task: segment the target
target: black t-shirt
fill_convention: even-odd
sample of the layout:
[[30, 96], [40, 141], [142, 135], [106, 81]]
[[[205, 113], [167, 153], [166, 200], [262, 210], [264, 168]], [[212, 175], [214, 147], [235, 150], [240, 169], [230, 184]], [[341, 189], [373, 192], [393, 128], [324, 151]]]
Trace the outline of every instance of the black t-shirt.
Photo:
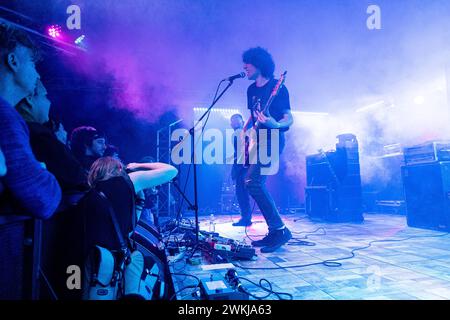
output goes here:
[[[278, 80], [274, 79], [270, 79], [265, 85], [261, 87], [257, 87], [255, 82], [248, 87], [247, 93], [247, 97], [248, 109], [252, 110], [255, 105], [259, 105], [262, 110], [265, 107], [270, 96]], [[270, 115], [277, 121], [281, 120], [286, 112], [292, 108], [290, 106], [289, 93], [287, 89], [284, 85], [280, 88], [278, 95], [274, 99], [269, 109]], [[284, 128], [279, 131], [284, 132], [290, 128]], [[261, 128], [265, 128], [262, 125]]]
[[128, 239], [128, 234], [133, 231], [136, 218], [134, 209], [135, 193], [133, 185], [130, 179], [126, 176], [118, 176], [98, 183], [95, 189], [90, 191], [81, 201], [81, 207], [84, 212], [86, 219], [85, 232], [87, 249], [92, 248], [95, 244], [112, 250], [116, 250], [120, 249], [120, 244], [109, 213], [108, 204], [105, 200], [98, 195], [97, 191], [103, 192], [109, 200], [109, 203], [114, 210], [124, 239]]

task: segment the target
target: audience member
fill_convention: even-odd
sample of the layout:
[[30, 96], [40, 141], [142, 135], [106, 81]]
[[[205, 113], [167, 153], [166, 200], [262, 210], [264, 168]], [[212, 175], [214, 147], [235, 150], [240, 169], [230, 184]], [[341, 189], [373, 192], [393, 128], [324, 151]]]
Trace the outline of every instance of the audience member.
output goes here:
[[114, 234], [113, 229], [106, 206], [105, 201], [99, 198], [97, 192], [100, 191], [106, 195], [111, 205], [117, 214], [120, 226], [123, 233], [124, 237], [133, 231], [134, 224], [139, 218], [140, 212], [132, 212], [135, 207], [135, 199], [145, 190], [168, 182], [174, 178], [177, 174], [177, 169], [170, 165], [161, 163], [131, 163], [125, 168], [121, 162], [111, 157], [105, 157], [97, 159], [93, 164], [89, 173], [88, 180], [89, 184], [94, 192], [90, 192], [86, 198], [88, 204], [86, 232], [90, 240], [88, 245], [97, 244], [112, 249], [118, 249], [118, 240]]
[[72, 154], [68, 148], [58, 139], [55, 133], [49, 124], [49, 112], [51, 103], [47, 97], [47, 91], [42, 82], [38, 80], [34, 94], [23, 99], [19, 103], [16, 108], [26, 122], [30, 133], [30, 143], [34, 154], [39, 161], [45, 163], [48, 170], [55, 175], [63, 191], [67, 192], [88, 190], [87, 177], [81, 165]]
[[53, 131], [56, 137], [63, 145], [68, 146], [67, 141], [67, 133], [62, 123], [53, 119], [49, 119], [51, 120], [44, 124]]
[[82, 126], [74, 129], [71, 134], [70, 141], [70, 146], [73, 153], [78, 160], [86, 171], [88, 173], [94, 161], [103, 156], [106, 149], [106, 140], [104, 135], [98, 132], [95, 128], [86, 126]]
[[108, 144], [106, 148], [103, 156], [106, 157], [112, 157], [120, 161], [119, 150], [116, 146], [109, 144]]
[[35, 217], [45, 219], [52, 216], [59, 204], [61, 197], [61, 190], [54, 176], [43, 167], [36, 159], [32, 152], [29, 141], [29, 134], [27, 126], [14, 107], [21, 100], [34, 92], [39, 76], [35, 68], [35, 63], [37, 56], [37, 50], [27, 35], [1, 22], [0, 30], [0, 147], [3, 151], [7, 168], [7, 173], [2, 179], [7, 195], [3, 198], [15, 205], [19, 205], [23, 211], [18, 211], [17, 213], [29, 214]]
[[[143, 205], [142, 213], [140, 219], [152, 224], [158, 227], [159, 225], [159, 218], [157, 214], [157, 195], [159, 191], [159, 187], [153, 187], [144, 190], [144, 197], [145, 197]], [[154, 163], [155, 159], [151, 156], [146, 156], [137, 161], [140, 163]], [[171, 198], [171, 195], [168, 197]]]

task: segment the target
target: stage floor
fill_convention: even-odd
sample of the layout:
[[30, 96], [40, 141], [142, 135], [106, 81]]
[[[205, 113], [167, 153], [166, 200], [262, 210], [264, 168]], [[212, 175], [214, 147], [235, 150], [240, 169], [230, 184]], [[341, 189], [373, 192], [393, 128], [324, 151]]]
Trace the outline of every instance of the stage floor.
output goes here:
[[[288, 292], [297, 300], [385, 299], [392, 300], [416, 299], [420, 300], [433, 299], [450, 299], [450, 235], [442, 232], [407, 227], [406, 216], [373, 214], [366, 214], [364, 224], [340, 223], [319, 223], [310, 221], [306, 216], [292, 215], [283, 215], [283, 219], [295, 238], [302, 239], [306, 233], [316, 232], [309, 235], [306, 241], [313, 242], [314, 246], [296, 245], [294, 239], [288, 244], [273, 253], [263, 254], [257, 250], [258, 258], [254, 261], [242, 261], [236, 262], [244, 267], [259, 268], [281, 268], [273, 270], [245, 270], [237, 268], [238, 274], [257, 283], [262, 277], [272, 282], [274, 291]], [[215, 218], [217, 231], [221, 236], [238, 240], [246, 238], [245, 227], [231, 227], [232, 220], [236, 221], [239, 216], [219, 216]], [[397, 240], [409, 238], [414, 237], [403, 241], [374, 242], [370, 248], [354, 252], [356, 256], [351, 259], [339, 261], [343, 265], [339, 267], [329, 267], [321, 265], [287, 268], [293, 266], [319, 262], [324, 260], [348, 257], [352, 249], [365, 246], [375, 240]], [[247, 229], [247, 234], [253, 238], [266, 233], [267, 229], [262, 216], [253, 216], [254, 224]], [[179, 262], [171, 266], [174, 271], [206, 277], [209, 272], [199, 271], [199, 267]], [[174, 278], [177, 290], [196, 281], [187, 277], [179, 276]], [[266, 292], [242, 280], [243, 285], [254, 294], [263, 296]], [[201, 230], [208, 230], [209, 217], [201, 217]], [[178, 298], [191, 299], [189, 289], [179, 293]], [[216, 270], [217, 275], [225, 274], [226, 270]], [[268, 299], [278, 299], [273, 295]]]

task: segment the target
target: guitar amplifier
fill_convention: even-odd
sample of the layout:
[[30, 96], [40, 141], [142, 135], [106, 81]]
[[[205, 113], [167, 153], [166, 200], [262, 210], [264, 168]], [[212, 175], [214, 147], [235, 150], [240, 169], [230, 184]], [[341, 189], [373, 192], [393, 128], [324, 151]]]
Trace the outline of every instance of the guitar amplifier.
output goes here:
[[407, 220], [408, 226], [442, 231], [450, 231], [450, 162], [436, 162], [434, 163], [427, 163], [402, 167], [402, 175], [405, 192], [407, 208]]
[[323, 152], [306, 156], [306, 162], [307, 184], [305, 188], [305, 208], [307, 213], [311, 219], [334, 222], [363, 222], [362, 193], [358, 147], [355, 135], [348, 134], [338, 136], [339, 140], [335, 151]]
[[418, 145], [404, 148], [404, 157], [406, 165], [412, 165], [424, 163], [429, 163], [443, 161], [450, 161], [450, 141], [431, 141], [433, 142], [428, 142]]

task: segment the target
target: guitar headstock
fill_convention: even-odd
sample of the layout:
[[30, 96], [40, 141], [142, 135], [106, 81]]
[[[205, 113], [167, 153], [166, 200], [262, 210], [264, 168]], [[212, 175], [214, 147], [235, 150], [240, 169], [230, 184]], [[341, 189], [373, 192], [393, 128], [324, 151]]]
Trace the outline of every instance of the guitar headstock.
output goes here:
[[284, 84], [286, 77], [287, 71], [284, 71], [284, 73], [282, 73], [278, 81], [273, 90], [272, 95], [273, 96], [277, 95], [280, 89]]
[[280, 77], [280, 78], [277, 82], [277, 83], [273, 89], [269, 98], [263, 110], [265, 110], [263, 112], [264, 114], [268, 114], [268, 111], [272, 102], [274, 99], [278, 94], [283, 84], [284, 84], [287, 72], [286, 70]]

